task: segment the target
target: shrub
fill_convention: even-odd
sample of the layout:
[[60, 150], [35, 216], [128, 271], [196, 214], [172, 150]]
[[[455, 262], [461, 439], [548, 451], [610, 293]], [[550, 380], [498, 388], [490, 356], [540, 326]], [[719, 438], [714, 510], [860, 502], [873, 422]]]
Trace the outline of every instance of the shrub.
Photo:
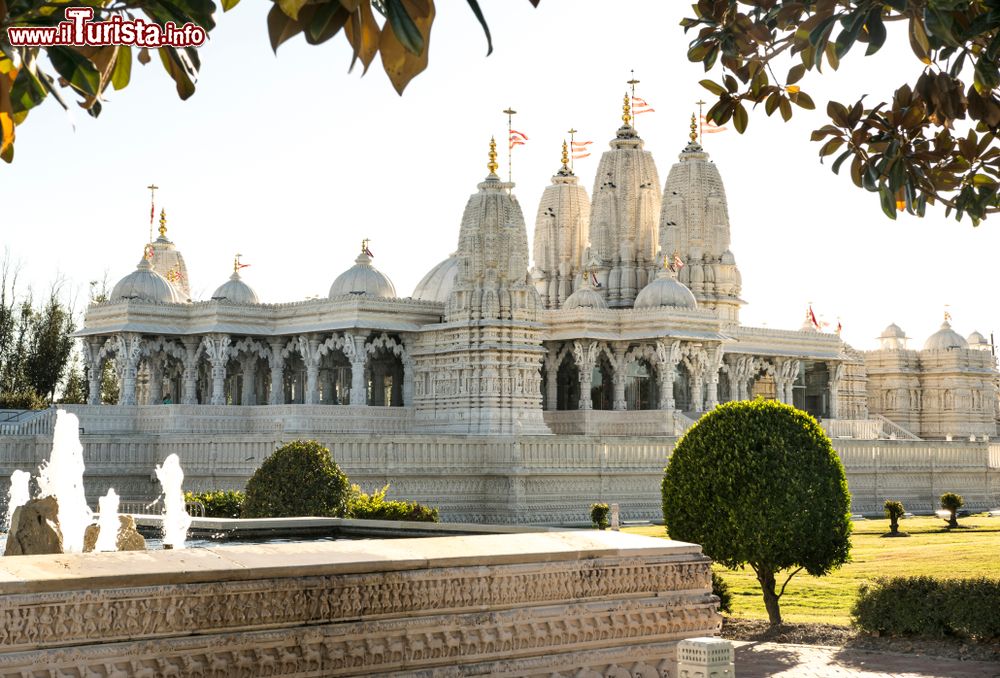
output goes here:
[[712, 573], [712, 593], [719, 598], [719, 611], [725, 613], [731, 613], [732, 595], [726, 581], [714, 571]]
[[0, 393], [0, 409], [27, 410], [41, 410], [48, 408], [48, 402], [34, 391], [29, 389], [19, 391]]
[[894, 535], [898, 534], [898, 520], [904, 515], [905, 511], [903, 504], [901, 502], [893, 500], [886, 500], [884, 504], [884, 509], [886, 517], [890, 520], [890, 534]]
[[777, 589], [776, 575], [783, 570], [789, 570], [785, 583], [801, 569], [815, 576], [826, 574], [846, 561], [850, 547], [849, 493], [843, 467], [825, 432], [809, 414], [782, 403], [760, 400], [725, 403], [702, 417], [679, 441], [665, 471], [662, 489], [664, 518], [670, 538], [700, 544], [707, 555], [731, 570], [749, 564], [760, 584], [771, 624], [781, 623], [779, 601], [785, 585]]
[[610, 506], [606, 503], [593, 503], [590, 508], [590, 517], [593, 524], [600, 530], [605, 530], [609, 525]]
[[366, 519], [430, 522], [439, 522], [439, 512], [437, 508], [432, 508], [418, 503], [399, 500], [387, 500], [385, 496], [390, 486], [387, 484], [382, 488], [370, 495], [363, 493], [358, 485], [351, 485], [350, 498], [349, 496], [346, 516], [351, 518]]
[[246, 518], [308, 516], [344, 516], [349, 492], [349, 480], [333, 460], [329, 450], [316, 441], [293, 441], [279, 448], [264, 461], [247, 483], [245, 498], [242, 509], [242, 516]]
[[957, 512], [964, 504], [964, 497], [955, 493], [949, 492], [941, 495], [940, 500], [940, 504], [943, 509], [950, 511], [950, 516], [948, 525], [950, 529], [958, 527], [957, 516]]
[[238, 491], [222, 490], [197, 493], [185, 492], [184, 496], [185, 502], [198, 502], [205, 508], [205, 517], [216, 518], [239, 518], [245, 498], [245, 493]]
[[1000, 579], [979, 578], [975, 579], [942, 579], [926, 576], [879, 578], [861, 585], [852, 610], [852, 617], [856, 626], [864, 631], [892, 635], [926, 635], [930, 636], [957, 635], [989, 639], [1000, 638]]

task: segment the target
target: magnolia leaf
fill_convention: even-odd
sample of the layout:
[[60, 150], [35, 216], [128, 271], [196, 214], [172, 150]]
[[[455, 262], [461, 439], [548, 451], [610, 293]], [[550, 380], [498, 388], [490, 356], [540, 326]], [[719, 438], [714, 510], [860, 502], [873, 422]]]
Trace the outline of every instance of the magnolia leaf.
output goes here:
[[298, 20], [300, 10], [306, 5], [308, 0], [276, 0], [278, 5], [287, 16], [294, 20]]
[[131, 68], [132, 62], [131, 49], [127, 44], [119, 47], [114, 66], [111, 79], [114, 90], [121, 90], [129, 84], [131, 75]]
[[97, 101], [100, 95], [110, 83], [115, 64], [118, 47], [113, 45], [99, 47], [83, 46], [74, 48], [93, 63], [99, 74], [99, 81], [97, 91], [94, 95], [86, 98], [80, 105], [87, 110], [91, 109]]
[[409, 82], [418, 74], [426, 68], [428, 60], [430, 32], [435, 14], [432, 4], [426, 16], [416, 20], [417, 27], [424, 36], [424, 48], [421, 54], [416, 55], [406, 49], [399, 40], [393, 29], [381, 31], [379, 49], [384, 69], [397, 92], [401, 95]]
[[50, 46], [47, 51], [49, 59], [56, 71], [76, 90], [85, 95], [93, 97], [99, 93], [101, 76], [94, 64], [82, 54], [74, 49], [61, 46]]
[[230, 10], [238, 4], [240, 0], [221, 0], [222, 7], [224, 12]]
[[733, 121], [735, 129], [741, 134], [744, 133], [748, 124], [748, 114], [742, 103], [739, 103], [733, 112]]
[[350, 15], [338, 2], [328, 1], [312, 7], [312, 18], [307, 21], [304, 14], [300, 15], [300, 23], [307, 25], [306, 36], [307, 42], [314, 45], [323, 43], [337, 34], [349, 19]]
[[379, 49], [380, 29], [374, 17], [370, 4], [366, 2], [361, 4], [357, 11], [352, 14], [345, 27], [346, 34], [350, 43], [354, 48], [354, 56], [350, 66], [352, 70], [356, 61], [360, 59], [364, 67], [363, 73], [367, 73], [368, 68], [374, 59]]
[[712, 93], [718, 96], [723, 94], [727, 91], [724, 87], [713, 81], [709, 79], [704, 79], [699, 82], [699, 84]]
[[0, 74], [0, 158], [9, 163], [13, 160], [13, 146], [15, 138], [15, 128], [13, 110], [10, 92], [17, 74], [17, 69], [12, 68], [6, 73]]
[[194, 79], [197, 73], [186, 54], [172, 47], [162, 47], [157, 50], [164, 68], [174, 81], [178, 95], [183, 100], [188, 99], [195, 91]]
[[284, 42], [303, 31], [303, 26], [286, 15], [276, 3], [268, 13], [267, 22], [270, 41], [273, 51], [276, 53], [277, 48]]
[[478, 0], [467, 0], [468, 3], [480, 24], [486, 36], [488, 47], [487, 56], [492, 55], [493, 48], [490, 30], [483, 13], [479, 5]]
[[424, 51], [424, 41], [421, 33], [409, 11], [410, 8], [405, 6], [402, 0], [385, 0], [384, 5], [387, 15], [387, 20], [398, 42], [404, 46], [407, 51], [414, 55], [421, 55]]

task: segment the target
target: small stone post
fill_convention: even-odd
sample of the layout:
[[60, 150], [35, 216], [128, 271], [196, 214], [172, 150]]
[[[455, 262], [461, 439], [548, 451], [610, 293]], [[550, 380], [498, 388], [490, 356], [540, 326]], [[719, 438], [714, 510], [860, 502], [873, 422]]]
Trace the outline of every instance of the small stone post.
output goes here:
[[719, 638], [709, 637], [682, 640], [677, 645], [677, 678], [735, 678], [734, 653], [732, 645], [727, 641]]
[[619, 531], [620, 527], [620, 512], [618, 503], [612, 503], [610, 506], [610, 529], [614, 531]]

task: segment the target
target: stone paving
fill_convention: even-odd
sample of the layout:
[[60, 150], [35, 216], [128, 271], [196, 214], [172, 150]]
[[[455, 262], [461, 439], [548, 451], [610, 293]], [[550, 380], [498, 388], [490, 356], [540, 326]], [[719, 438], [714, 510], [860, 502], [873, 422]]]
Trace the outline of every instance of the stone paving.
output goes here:
[[892, 653], [875, 652], [837, 647], [738, 641], [731, 641], [736, 648], [735, 657], [736, 674], [741, 678], [780, 677], [791, 678], [819, 678], [847, 676], [867, 678], [1000, 678], [1000, 663], [968, 661]]

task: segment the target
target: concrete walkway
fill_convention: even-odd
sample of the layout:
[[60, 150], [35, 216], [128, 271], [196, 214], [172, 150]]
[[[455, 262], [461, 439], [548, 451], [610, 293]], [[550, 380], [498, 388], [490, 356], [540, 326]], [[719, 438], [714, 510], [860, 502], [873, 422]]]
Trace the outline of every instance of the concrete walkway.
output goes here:
[[789, 678], [821, 678], [847, 676], [869, 678], [1000, 678], [1000, 663], [968, 661], [902, 654], [877, 652], [836, 647], [737, 641], [731, 641], [736, 648], [735, 655], [736, 674], [740, 678], [784, 677]]

